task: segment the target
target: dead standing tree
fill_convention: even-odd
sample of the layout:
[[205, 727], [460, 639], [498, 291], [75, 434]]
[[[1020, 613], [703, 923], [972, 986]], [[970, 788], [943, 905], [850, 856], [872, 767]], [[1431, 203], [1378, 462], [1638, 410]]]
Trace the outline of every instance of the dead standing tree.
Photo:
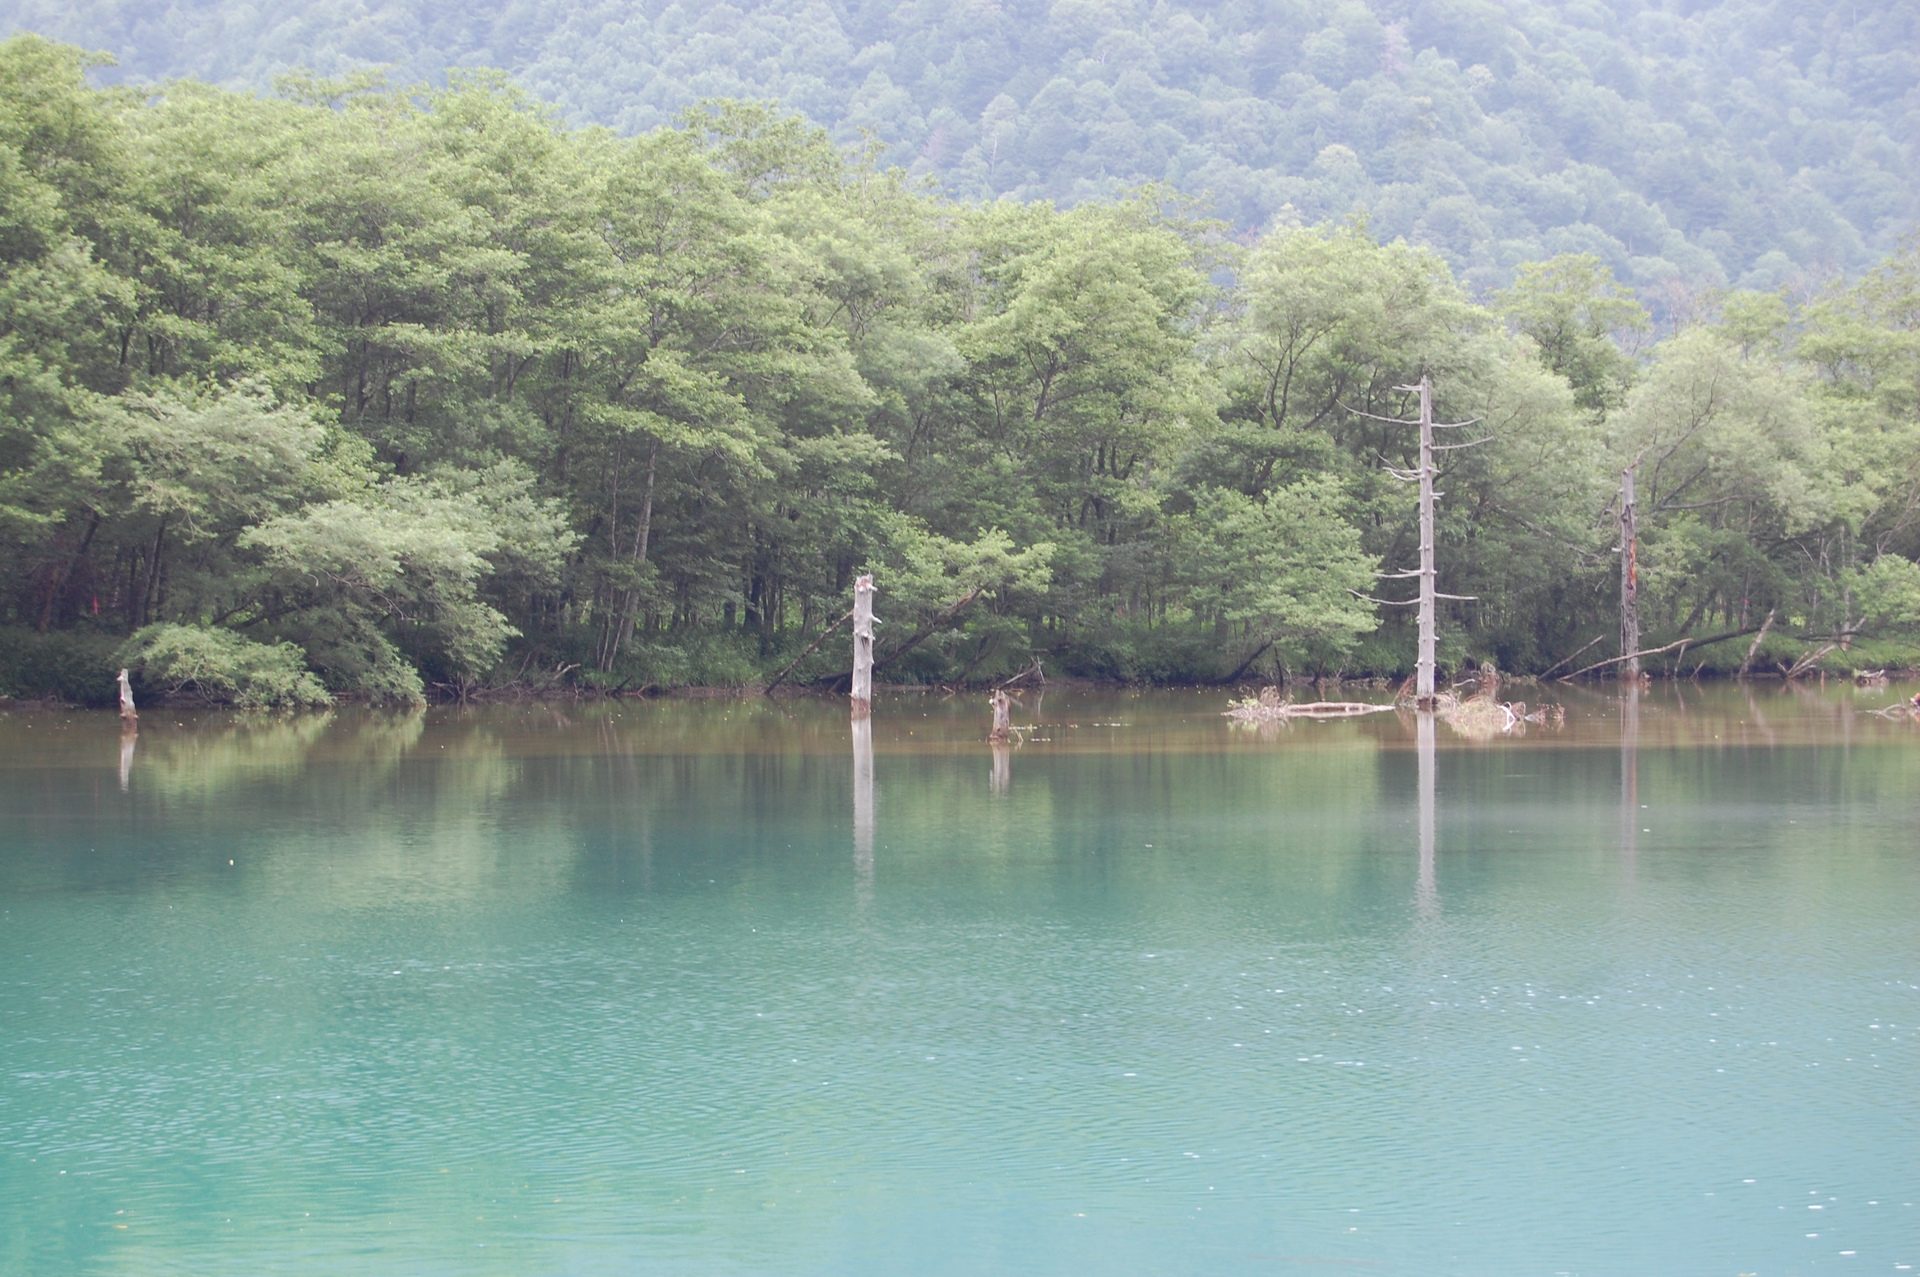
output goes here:
[[1620, 524], [1621, 542], [1620, 610], [1621, 614], [1621, 678], [1637, 680], [1641, 672], [1640, 655], [1641, 632], [1638, 603], [1637, 530], [1637, 503], [1635, 487], [1635, 462], [1622, 471]]
[[1456, 423], [1436, 423], [1433, 419], [1431, 378], [1425, 374], [1416, 385], [1394, 387], [1398, 391], [1419, 393], [1420, 415], [1417, 421], [1382, 417], [1349, 409], [1360, 416], [1397, 425], [1419, 427], [1419, 463], [1412, 471], [1386, 464], [1386, 471], [1397, 479], [1419, 484], [1420, 566], [1414, 570], [1379, 574], [1384, 579], [1418, 579], [1420, 591], [1414, 600], [1389, 600], [1366, 597], [1367, 601], [1390, 606], [1418, 605], [1419, 639], [1415, 686], [1416, 708], [1430, 711], [1437, 707], [1435, 683], [1437, 610], [1437, 599], [1471, 601], [1474, 597], [1439, 593], [1436, 584], [1434, 507], [1438, 495], [1434, 486], [1436, 476], [1435, 453], [1470, 447], [1487, 441], [1491, 436], [1459, 444], [1434, 444], [1435, 429], [1454, 429], [1477, 423], [1478, 418]]
[[868, 573], [857, 578], [854, 588], [853, 629], [853, 665], [851, 683], [851, 711], [854, 718], [865, 718], [871, 714], [873, 654], [873, 577]]

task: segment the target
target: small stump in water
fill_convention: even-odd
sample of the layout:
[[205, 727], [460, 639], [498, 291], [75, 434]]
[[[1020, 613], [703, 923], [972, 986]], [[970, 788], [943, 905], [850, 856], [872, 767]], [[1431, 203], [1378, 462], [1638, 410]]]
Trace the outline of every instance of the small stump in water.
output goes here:
[[1004, 690], [996, 689], [991, 698], [993, 718], [988, 740], [994, 743], [1005, 743], [1011, 739], [1012, 731], [1010, 720], [1010, 710], [1011, 698]]

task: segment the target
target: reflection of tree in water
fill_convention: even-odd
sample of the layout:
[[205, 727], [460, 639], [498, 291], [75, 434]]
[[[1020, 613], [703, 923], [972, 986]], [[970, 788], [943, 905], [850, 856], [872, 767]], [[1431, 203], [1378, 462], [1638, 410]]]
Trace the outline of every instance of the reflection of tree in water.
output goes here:
[[1637, 864], [1638, 798], [1638, 753], [1642, 685], [1638, 678], [1631, 678], [1623, 686], [1620, 711], [1621, 715], [1621, 814], [1620, 853], [1623, 875], [1630, 884], [1633, 880]]
[[150, 729], [140, 737], [139, 760], [131, 778], [143, 794], [165, 801], [207, 797], [236, 786], [276, 778], [291, 778], [304, 769], [310, 754], [336, 719], [333, 712], [321, 713], [238, 715], [221, 728], [205, 722], [188, 731]]
[[862, 714], [851, 719], [853, 755], [853, 840], [857, 889], [863, 904], [870, 895], [874, 868], [874, 768], [871, 715]]
[[1432, 712], [1419, 712], [1416, 726], [1419, 853], [1416, 904], [1421, 918], [1435, 918], [1439, 911], [1436, 874], [1436, 834], [1437, 812], [1436, 793], [1437, 771], [1435, 716]]

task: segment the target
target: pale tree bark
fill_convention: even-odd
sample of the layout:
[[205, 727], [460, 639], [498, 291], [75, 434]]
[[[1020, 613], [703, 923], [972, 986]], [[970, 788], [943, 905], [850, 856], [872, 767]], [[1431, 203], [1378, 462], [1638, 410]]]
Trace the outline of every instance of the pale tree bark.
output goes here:
[[1621, 678], [1638, 680], [1641, 670], [1639, 656], [1641, 635], [1638, 601], [1637, 534], [1637, 509], [1634, 468], [1630, 466], [1622, 472], [1620, 609], [1621, 613]]
[[853, 663], [850, 695], [852, 715], [857, 718], [867, 717], [871, 713], [873, 654], [873, 577], [869, 574], [858, 577], [854, 587], [853, 632]]

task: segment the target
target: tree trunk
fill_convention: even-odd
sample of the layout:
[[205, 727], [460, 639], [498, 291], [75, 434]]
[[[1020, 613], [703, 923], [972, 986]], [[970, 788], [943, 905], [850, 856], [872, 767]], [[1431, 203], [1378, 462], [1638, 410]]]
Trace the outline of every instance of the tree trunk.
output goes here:
[[1003, 743], [1011, 739], [1010, 708], [1011, 697], [1005, 691], [996, 689], [991, 697], [992, 715], [992, 727], [988, 738], [990, 742]]
[[1437, 626], [1434, 509], [1433, 416], [1430, 378], [1424, 373], [1419, 383], [1420, 405], [1419, 513], [1420, 527], [1419, 601], [1418, 610], [1419, 643], [1416, 667], [1416, 705], [1421, 709], [1435, 708], [1436, 630]]
[[[651, 521], [659, 444], [657, 440], [650, 445], [641, 512], [635, 538], [632, 560], [636, 570], [648, 560]], [[613, 640], [603, 659], [602, 670], [610, 670], [619, 654], [630, 640], [634, 628], [639, 602], [639, 588], [637, 584], [625, 590]]]
[[873, 579], [869, 573], [856, 579], [854, 589], [853, 628], [853, 662], [851, 686], [851, 706], [853, 717], [866, 718], [871, 713], [871, 683], [873, 664]]
[[162, 516], [152, 549], [145, 586], [141, 596], [140, 615], [140, 624], [144, 625], [152, 620], [156, 593], [161, 577], [166, 519]]
[[40, 614], [37, 629], [43, 634], [48, 630], [73, 569], [86, 557], [101, 521], [97, 513], [92, 516], [89, 526], [77, 551], [56, 569]]
[[[1620, 609], [1621, 613], [1621, 651], [1623, 655], [1640, 652], [1641, 632], [1638, 603], [1637, 542], [1637, 513], [1634, 468], [1629, 467], [1622, 472]], [[1621, 664], [1621, 678], [1637, 680], [1641, 669], [1638, 656], [1629, 656]]]

